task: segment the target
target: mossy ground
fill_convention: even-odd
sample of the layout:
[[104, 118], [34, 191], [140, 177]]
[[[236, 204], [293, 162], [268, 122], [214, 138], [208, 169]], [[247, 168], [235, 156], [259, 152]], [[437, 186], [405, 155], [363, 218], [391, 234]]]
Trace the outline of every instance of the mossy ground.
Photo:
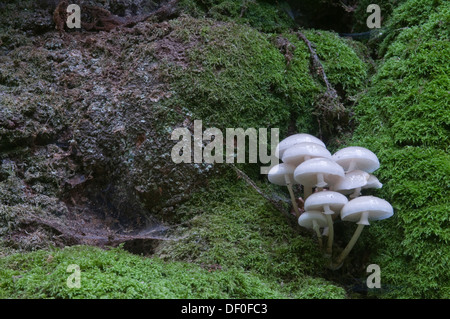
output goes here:
[[[121, 298], [171, 298], [283, 298], [345, 298], [344, 290], [321, 279], [306, 276], [298, 277], [296, 281], [285, 283], [252, 271], [247, 271], [234, 267], [226, 267], [221, 269], [184, 262], [164, 261], [157, 257], [148, 258], [131, 254], [119, 248], [107, 250], [86, 246], [74, 246], [61, 249], [41, 250], [24, 254], [16, 254], [0, 259], [0, 298], [7, 298]], [[66, 283], [71, 273], [66, 270], [71, 264], [79, 265], [81, 273], [81, 288], [69, 288]]]
[[[246, 273], [232, 269], [211, 271], [194, 264], [178, 262], [165, 262], [157, 258], [146, 258], [130, 254], [119, 248], [108, 250], [85, 246], [73, 246], [61, 250], [57, 249], [48, 251], [42, 250], [32, 253], [7, 257], [1, 260], [0, 297], [5, 298], [159, 298], [245, 298], [250, 295], [259, 298], [278, 298], [287, 296], [280, 288], [250, 273]], [[67, 267], [72, 264], [77, 264], [81, 271], [81, 288], [68, 288], [67, 281], [68, 276]]]

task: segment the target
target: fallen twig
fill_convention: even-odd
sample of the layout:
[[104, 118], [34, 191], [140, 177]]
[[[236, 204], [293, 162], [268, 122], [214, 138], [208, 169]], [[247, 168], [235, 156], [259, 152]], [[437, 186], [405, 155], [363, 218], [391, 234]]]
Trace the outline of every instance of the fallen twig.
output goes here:
[[[316, 114], [319, 124], [320, 134], [322, 139], [322, 127], [326, 128], [331, 133], [335, 131], [335, 127], [339, 127], [336, 123], [348, 121], [348, 112], [340, 100], [340, 98], [337, 92], [328, 79], [323, 66], [318, 56], [311, 43], [303, 33], [297, 30], [297, 35], [307, 46], [310, 53], [312, 72], [321, 78], [326, 87], [326, 91], [316, 97], [315, 103], [317, 110]], [[325, 125], [321, 125], [321, 119], [325, 121]], [[337, 122], [335, 122], [337, 118]]]
[[329, 93], [330, 97], [337, 98], [338, 98], [337, 92], [336, 91], [329, 82], [324, 70], [323, 66], [320, 61], [316, 52], [312, 46], [311, 42], [307, 39], [305, 35], [299, 31], [297, 31], [297, 34], [300, 39], [304, 41], [307, 46], [310, 53], [310, 54], [313, 70], [315, 70], [317, 74], [321, 77], [325, 84]]

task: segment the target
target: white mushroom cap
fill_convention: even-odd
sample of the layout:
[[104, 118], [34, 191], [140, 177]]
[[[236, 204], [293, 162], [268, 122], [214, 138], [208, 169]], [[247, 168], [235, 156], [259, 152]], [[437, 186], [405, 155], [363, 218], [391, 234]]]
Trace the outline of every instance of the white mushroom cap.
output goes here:
[[343, 178], [339, 178], [336, 182], [332, 187], [332, 190], [339, 192], [343, 194], [352, 194], [355, 190], [360, 189], [366, 185], [369, 178], [370, 174], [361, 170], [353, 170], [353, 171], [345, 173], [345, 175]]
[[350, 171], [358, 169], [370, 173], [374, 171], [379, 168], [380, 164], [378, 159], [376, 155], [368, 149], [362, 147], [352, 146], [340, 150], [333, 154], [332, 159], [337, 163], [343, 167], [345, 171]]
[[319, 139], [309, 134], [303, 133], [299, 133], [290, 136], [284, 139], [277, 145], [275, 153], [276, 157], [280, 158], [281, 159], [282, 158], [285, 151], [292, 146], [296, 144], [307, 142], [309, 143], [313, 143], [323, 146], [321, 147], [325, 147], [325, 144]]
[[308, 197], [305, 202], [304, 205], [305, 210], [310, 211], [318, 211], [316, 210], [322, 211], [326, 214], [334, 214], [338, 213], [341, 209], [349, 200], [343, 195], [339, 193], [332, 191], [322, 191], [313, 194]]
[[299, 219], [298, 217], [298, 222], [300, 226], [311, 229], [313, 228], [313, 221], [315, 220], [320, 228], [327, 226], [327, 221], [325, 215], [318, 211], [307, 211], [300, 215]]
[[297, 166], [306, 160], [313, 158], [320, 157], [327, 158], [331, 159], [331, 153], [324, 147], [318, 144], [309, 142], [305, 142], [303, 143], [295, 144], [284, 151], [282, 158], [283, 162], [296, 166]]
[[287, 184], [286, 178], [288, 178], [291, 183], [292, 184], [296, 184], [295, 180], [293, 179], [293, 175], [295, 168], [294, 166], [285, 163], [281, 163], [276, 165], [271, 168], [268, 174], [268, 178], [270, 182], [277, 185], [286, 186]]
[[393, 215], [393, 208], [386, 200], [373, 196], [361, 196], [350, 201], [342, 208], [341, 213], [341, 219], [345, 221], [351, 221], [359, 223], [357, 224], [369, 225], [369, 220], [380, 220], [388, 218]]
[[379, 182], [378, 178], [375, 176], [371, 174], [368, 175], [370, 175], [366, 185], [362, 187], [363, 189], [372, 188], [378, 189], [382, 187], [383, 184]]
[[311, 186], [324, 187], [329, 184], [333, 184], [338, 178], [344, 176], [344, 171], [342, 167], [330, 159], [324, 158], [314, 158], [305, 161], [296, 168], [294, 172], [294, 179], [299, 183], [303, 185]]

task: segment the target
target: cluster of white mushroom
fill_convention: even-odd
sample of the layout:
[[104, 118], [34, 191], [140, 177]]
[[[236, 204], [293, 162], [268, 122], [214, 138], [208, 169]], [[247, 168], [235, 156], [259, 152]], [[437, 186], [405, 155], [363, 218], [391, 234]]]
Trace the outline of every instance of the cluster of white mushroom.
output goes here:
[[[320, 247], [322, 248], [322, 235], [320, 228], [324, 229], [323, 235], [328, 237], [326, 251], [326, 255], [331, 259], [334, 236], [333, 220], [339, 217], [344, 221], [357, 222], [358, 226], [352, 238], [334, 263], [330, 263], [330, 268], [335, 269], [340, 267], [359, 237], [364, 226], [369, 224], [369, 220], [379, 220], [391, 217], [393, 213], [393, 207], [385, 200], [374, 196], [361, 196], [361, 190], [369, 188], [381, 188], [382, 184], [372, 173], [379, 168], [380, 164], [376, 155], [368, 149], [361, 147], [346, 147], [331, 155], [321, 140], [309, 134], [300, 133], [292, 135], [281, 141], [277, 147], [276, 156], [284, 162], [275, 166], [269, 171], [268, 178], [271, 183], [287, 186], [299, 225], [312, 229], [316, 232]], [[299, 209], [293, 189], [294, 183], [303, 185], [304, 213]]]

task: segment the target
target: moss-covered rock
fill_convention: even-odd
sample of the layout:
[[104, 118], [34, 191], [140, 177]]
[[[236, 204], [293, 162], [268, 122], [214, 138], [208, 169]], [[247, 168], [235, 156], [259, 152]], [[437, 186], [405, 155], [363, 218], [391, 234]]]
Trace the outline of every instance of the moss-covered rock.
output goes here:
[[306, 37], [313, 43], [320, 59], [324, 67], [328, 79], [333, 87], [340, 91], [343, 98], [351, 99], [353, 97], [365, 87], [369, 67], [368, 63], [353, 45], [352, 41], [339, 37], [336, 33], [327, 31], [310, 30], [305, 32]]
[[[441, 0], [423, 1], [402, 1], [400, 5], [394, 10], [393, 14], [394, 16], [385, 23], [386, 32], [386, 36], [380, 45], [379, 50], [381, 56], [385, 55], [388, 48], [397, 37], [400, 34], [405, 35], [409, 33], [403, 31], [408, 30], [414, 32], [418, 32], [412, 30], [423, 27], [429, 28], [430, 33], [440, 38], [444, 38], [448, 35], [448, 31], [444, 26], [448, 18], [442, 10], [446, 11]], [[406, 39], [412, 39], [414, 36], [409, 35]]]
[[221, 21], [235, 22], [241, 24], [246, 24], [260, 31], [273, 33], [285, 31], [294, 26], [294, 21], [289, 15], [289, 11], [285, 9], [275, 1], [251, 1], [246, 0], [242, 1], [226, 0], [182, 0], [178, 3], [182, 11], [196, 18], [202, 17], [206, 17]]
[[384, 185], [378, 194], [393, 204], [396, 215], [391, 220], [371, 226], [370, 231], [375, 237], [371, 248], [375, 253], [372, 261], [380, 265], [383, 284], [386, 290], [378, 295], [382, 297], [409, 298], [448, 298], [450, 281], [448, 269], [450, 257], [449, 242], [450, 238], [449, 200], [450, 167], [449, 146], [449, 84], [448, 73], [450, 61], [448, 35], [449, 3], [444, 1], [426, 1], [410, 0], [394, 11], [390, 25], [400, 28], [387, 40], [389, 44], [377, 74], [373, 77], [371, 87], [355, 108], [359, 125], [353, 137], [353, 144], [369, 148], [378, 155], [382, 166], [376, 174]]
[[[192, 43], [188, 53], [189, 67], [175, 70], [176, 76], [173, 87], [181, 101], [180, 106], [193, 113], [192, 117], [201, 119], [209, 125], [224, 129], [228, 127], [268, 127], [279, 127], [285, 129], [289, 120], [290, 110], [283, 93], [285, 65], [284, 57], [265, 35], [260, 33], [254, 29], [233, 23], [217, 23], [212, 20], [198, 20], [186, 17], [171, 23], [175, 30], [170, 36], [174, 35], [179, 41]], [[308, 73], [303, 73], [303, 77], [308, 77]]]
[[[183, 15], [176, 19], [158, 23], [147, 21], [130, 28], [117, 29], [107, 33], [67, 32], [61, 36], [54, 30], [51, 20], [34, 21], [30, 12], [38, 9], [40, 17], [48, 17], [52, 7], [38, 8], [29, 1], [15, 1], [1, 10], [0, 87], [0, 216], [1, 254], [37, 250], [33, 254], [15, 255], [2, 260], [0, 294], [21, 297], [227, 297], [322, 298], [345, 297], [343, 289], [321, 278], [324, 264], [311, 234], [299, 232], [297, 225], [274, 209], [226, 167], [191, 164], [174, 164], [170, 157], [174, 142], [170, 138], [173, 128], [181, 127], [191, 128], [193, 120], [202, 119], [205, 127], [280, 128], [282, 138], [291, 130], [318, 134], [317, 118], [321, 115], [314, 112], [316, 96], [324, 91], [323, 83], [310, 71], [310, 54], [303, 42], [287, 30], [290, 21], [273, 3], [248, 1], [248, 8], [237, 12], [236, 2], [218, 1], [208, 10], [207, 18]], [[361, 57], [355, 53], [348, 41], [340, 39], [333, 33], [306, 31], [316, 45], [331, 82], [340, 88], [343, 100], [353, 95], [363, 84], [366, 73]], [[62, 247], [84, 242], [84, 238], [104, 236], [103, 244], [116, 234], [141, 233], [150, 230], [161, 236], [179, 236], [156, 248], [155, 264], [173, 269], [169, 279], [150, 279], [155, 274], [144, 270], [152, 260], [130, 255], [120, 250], [106, 251], [84, 248], [47, 251], [52, 246]], [[75, 259], [81, 259], [91, 281], [83, 293], [65, 289], [66, 265]], [[101, 5], [117, 14], [140, 13], [120, 5], [123, 1], [112, 1]], [[136, 272], [113, 283], [108, 268], [124, 274], [131, 264], [141, 264]], [[150, 291], [135, 278], [147, 278], [156, 288]], [[196, 280], [185, 279], [181, 273], [192, 267]], [[256, 180], [259, 165], [246, 167]], [[42, 285], [42, 276], [54, 270], [54, 276]], [[46, 261], [49, 254], [61, 261], [61, 265]], [[26, 20], [28, 24], [12, 23], [12, 18]], [[223, 269], [211, 273], [200, 267]], [[16, 4], [22, 9], [9, 16]], [[145, 245], [140, 252], [150, 254]], [[280, 36], [269, 32], [284, 31]]]

